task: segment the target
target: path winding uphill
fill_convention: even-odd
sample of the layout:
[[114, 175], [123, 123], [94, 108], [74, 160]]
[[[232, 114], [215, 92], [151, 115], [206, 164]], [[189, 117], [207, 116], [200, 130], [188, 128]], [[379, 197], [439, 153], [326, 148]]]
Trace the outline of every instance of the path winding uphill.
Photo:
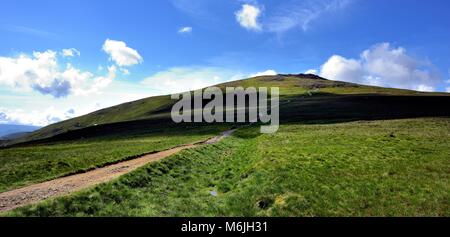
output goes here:
[[0, 212], [6, 211], [30, 204], [36, 203], [45, 199], [65, 195], [86, 188], [94, 186], [98, 184], [110, 181], [120, 176], [130, 172], [151, 162], [157, 161], [177, 153], [183, 150], [196, 147], [202, 145], [213, 144], [232, 134], [235, 130], [229, 130], [220, 135], [203, 142], [192, 144], [183, 145], [175, 148], [151, 154], [145, 155], [135, 159], [121, 162], [84, 173], [68, 176], [18, 189], [2, 193], [0, 193]]

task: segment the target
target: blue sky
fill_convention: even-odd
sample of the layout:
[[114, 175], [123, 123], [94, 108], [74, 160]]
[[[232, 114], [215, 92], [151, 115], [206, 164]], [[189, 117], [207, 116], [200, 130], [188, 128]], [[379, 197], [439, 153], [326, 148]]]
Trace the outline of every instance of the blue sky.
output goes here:
[[144, 1], [42, 0], [38, 1], [6, 0], [0, 4], [0, 123], [44, 125], [124, 102], [155, 95], [179, 92], [255, 75], [310, 72], [332, 79], [382, 86], [428, 91], [450, 91], [450, 14], [450, 3], [445, 0], [415, 1], [405, 0], [247, 0], [196, 0]]

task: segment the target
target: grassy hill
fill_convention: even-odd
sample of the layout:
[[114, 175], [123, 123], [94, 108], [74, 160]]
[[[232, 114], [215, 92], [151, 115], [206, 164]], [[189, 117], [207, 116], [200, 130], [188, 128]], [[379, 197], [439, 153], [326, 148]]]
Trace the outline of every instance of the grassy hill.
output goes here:
[[[221, 88], [230, 87], [280, 87], [280, 115], [283, 122], [301, 121], [307, 119], [363, 119], [438, 116], [445, 116], [450, 115], [449, 111], [443, 109], [441, 105], [450, 102], [450, 96], [445, 93], [424, 93], [415, 91], [366, 86], [350, 83], [327, 80], [314, 75], [306, 74], [284, 75], [256, 77], [217, 85]], [[60, 139], [74, 138], [78, 139], [87, 137], [114, 134], [121, 134], [140, 133], [144, 127], [146, 132], [159, 129], [161, 124], [175, 126], [170, 119], [170, 112], [172, 105], [176, 102], [167, 95], [143, 99], [100, 110], [87, 115], [60, 122], [43, 128], [23, 138], [10, 142], [17, 143], [48, 138], [58, 135], [64, 134]]]

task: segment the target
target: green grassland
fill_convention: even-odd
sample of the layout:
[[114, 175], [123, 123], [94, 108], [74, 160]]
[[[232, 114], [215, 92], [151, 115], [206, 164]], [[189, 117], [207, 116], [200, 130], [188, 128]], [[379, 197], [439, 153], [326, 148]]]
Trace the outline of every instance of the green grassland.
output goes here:
[[124, 136], [110, 136], [64, 141], [53, 143], [47, 143], [30, 146], [16, 147], [5, 149], [0, 149], [0, 192], [31, 184], [49, 180], [66, 175], [88, 170], [97, 167], [123, 160], [141, 154], [164, 150], [177, 146], [189, 143], [201, 141], [214, 136], [226, 129], [226, 126], [202, 126], [204, 127], [185, 128], [182, 133], [173, 128], [163, 129], [158, 131]]
[[[450, 216], [450, 118], [420, 118], [412, 119], [346, 122], [336, 123], [317, 121], [283, 124], [277, 134], [260, 134], [258, 127], [241, 128], [232, 136], [218, 143], [184, 151], [161, 161], [150, 164], [116, 180], [69, 196], [46, 201], [37, 205], [28, 206], [9, 212], [6, 216]], [[218, 195], [211, 195], [212, 190]]]

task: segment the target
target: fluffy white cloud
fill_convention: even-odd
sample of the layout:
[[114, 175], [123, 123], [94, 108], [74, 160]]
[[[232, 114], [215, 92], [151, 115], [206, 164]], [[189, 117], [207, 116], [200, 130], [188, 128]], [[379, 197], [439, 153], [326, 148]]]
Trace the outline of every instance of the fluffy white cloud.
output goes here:
[[183, 34], [191, 33], [193, 29], [191, 28], [193, 27], [189, 27], [187, 26], [185, 27], [181, 27], [183, 28], [179, 29], [178, 33]]
[[416, 90], [418, 91], [425, 92], [433, 92], [435, 91], [435, 87], [431, 86], [423, 85], [419, 85]]
[[108, 67], [108, 73], [106, 76], [102, 76], [93, 78], [93, 84], [92, 82], [90, 88], [86, 88], [82, 89], [81, 90], [82, 86], [76, 88], [80, 88], [77, 92], [75, 89], [75, 94], [84, 95], [100, 92], [103, 89], [109, 86], [113, 81], [116, 76], [117, 70], [116, 66], [113, 65]]
[[405, 49], [400, 47], [396, 48], [392, 48], [389, 43], [382, 43], [373, 46], [361, 53], [359, 59], [348, 59], [338, 55], [331, 56], [326, 63], [322, 65], [320, 75], [325, 78], [336, 80], [352, 82], [371, 85], [415, 90], [422, 91], [434, 91], [437, 84], [440, 80], [440, 76], [436, 71], [431, 63], [414, 58], [407, 54]]
[[17, 109], [11, 110], [13, 109], [0, 108], [0, 123], [9, 124], [19, 124], [39, 126], [44, 126], [74, 117], [75, 113], [74, 109], [69, 109], [65, 111], [60, 111], [52, 107], [50, 107], [42, 111], [34, 110], [30, 111], [28, 110], [26, 111], [22, 109]]
[[306, 71], [303, 73], [308, 74], [312, 74], [317, 75], [318, 74], [318, 70], [314, 69], [310, 69]]
[[446, 92], [449, 93], [450, 93], [450, 87], [446, 87]]
[[70, 57], [79, 56], [81, 55], [80, 51], [76, 50], [78, 49], [72, 48], [68, 48], [70, 49], [63, 49], [62, 51], [62, 55], [65, 57]]
[[259, 17], [261, 13], [261, 9], [258, 7], [253, 5], [247, 4], [243, 4], [241, 10], [235, 12], [235, 16], [238, 23], [243, 27], [249, 30], [261, 30], [262, 27], [258, 21], [258, 17]]
[[360, 80], [363, 78], [363, 69], [361, 63], [357, 60], [351, 59], [347, 59], [338, 55], [334, 55], [329, 58], [327, 62], [323, 66], [322, 64], [320, 75], [325, 78], [336, 80], [346, 81], [361, 82]]
[[71, 64], [67, 64], [65, 69], [61, 70], [57, 59], [57, 52], [49, 50], [44, 52], [35, 52], [30, 56], [23, 54], [16, 57], [0, 57], [0, 85], [3, 85], [22, 90], [34, 90], [47, 95], [51, 95], [56, 98], [68, 96], [70, 94], [80, 95], [97, 91], [107, 86], [115, 78], [115, 67], [110, 67], [107, 77], [95, 77], [92, 73], [74, 68]]
[[255, 73], [250, 75], [249, 77], [267, 76], [271, 76], [279, 74], [274, 70], [265, 70], [267, 71], [259, 72]]
[[159, 94], [165, 94], [178, 93], [186, 91], [199, 89], [225, 82], [241, 79], [245, 77], [245, 74], [230, 70], [213, 67], [174, 67], [167, 70], [159, 72], [143, 80], [141, 83], [155, 91]]
[[125, 66], [129, 66], [141, 63], [143, 59], [136, 50], [131, 48], [127, 46], [125, 42], [107, 39], [104, 44], [103, 46], [103, 50], [110, 56], [110, 60], [114, 61], [117, 65], [122, 67]]

